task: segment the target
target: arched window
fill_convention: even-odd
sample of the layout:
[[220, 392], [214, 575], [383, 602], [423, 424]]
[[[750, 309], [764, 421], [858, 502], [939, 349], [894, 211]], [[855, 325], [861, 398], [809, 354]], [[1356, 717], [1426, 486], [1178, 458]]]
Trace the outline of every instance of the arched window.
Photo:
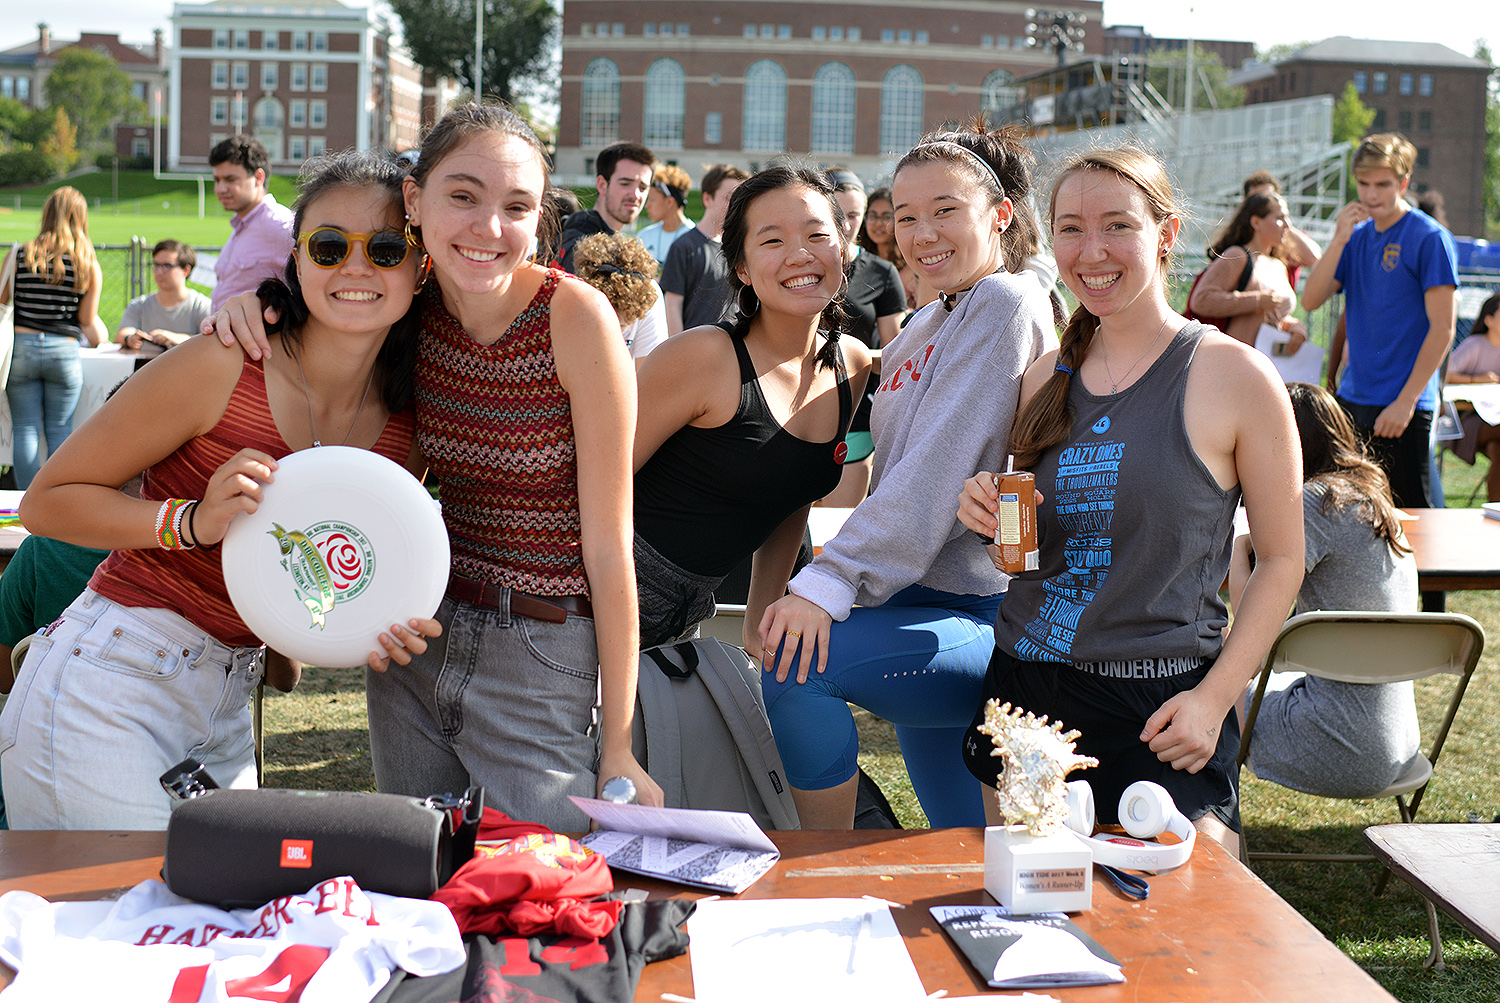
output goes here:
[[786, 71], [774, 60], [760, 60], [750, 66], [745, 76], [742, 148], [748, 150], [781, 151], [785, 146], [786, 106]]
[[644, 144], [651, 148], [681, 149], [683, 145], [685, 98], [685, 75], [682, 65], [673, 59], [663, 58], [652, 62], [646, 72], [644, 102]]
[[916, 145], [922, 133], [923, 113], [923, 79], [919, 71], [906, 63], [894, 67], [885, 74], [882, 87], [881, 133], [880, 148], [883, 153], [903, 154]]
[[852, 154], [854, 150], [856, 100], [855, 73], [842, 62], [828, 62], [819, 68], [813, 76], [812, 105], [811, 150], [823, 153]]
[[606, 58], [598, 58], [591, 61], [584, 70], [582, 88], [580, 124], [580, 145], [586, 147], [601, 147], [618, 141], [620, 98], [619, 70], [617, 64]]
[[257, 129], [280, 129], [283, 121], [283, 112], [281, 104], [276, 98], [266, 97], [258, 101], [254, 107], [254, 124]]
[[1004, 69], [996, 69], [985, 77], [982, 86], [981, 109], [987, 113], [999, 112], [1023, 100], [1024, 89], [1014, 84], [1016, 78], [1014, 74]]

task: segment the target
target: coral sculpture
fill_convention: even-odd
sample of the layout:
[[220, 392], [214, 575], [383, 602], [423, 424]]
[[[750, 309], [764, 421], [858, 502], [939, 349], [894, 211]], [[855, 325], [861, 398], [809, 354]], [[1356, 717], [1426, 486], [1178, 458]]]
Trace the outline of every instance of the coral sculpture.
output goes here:
[[1080, 733], [1075, 730], [1064, 732], [1062, 722], [1048, 723], [1045, 715], [1040, 718], [1008, 703], [1000, 704], [992, 699], [986, 704], [984, 724], [978, 730], [990, 737], [995, 747], [991, 755], [1004, 757], [1005, 768], [999, 779], [997, 801], [1002, 818], [1009, 824], [1024, 824], [1031, 835], [1044, 836], [1058, 831], [1066, 825], [1067, 814], [1065, 777], [1075, 769], [1099, 765], [1095, 758], [1074, 754], [1074, 744]]

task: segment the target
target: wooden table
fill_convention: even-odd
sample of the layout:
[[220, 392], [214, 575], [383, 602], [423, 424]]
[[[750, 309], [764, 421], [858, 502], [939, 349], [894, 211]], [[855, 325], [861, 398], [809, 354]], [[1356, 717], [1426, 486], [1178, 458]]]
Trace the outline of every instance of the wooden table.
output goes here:
[[[1151, 879], [1151, 897], [1141, 904], [1123, 898], [1101, 879], [1094, 883], [1094, 908], [1075, 919], [1123, 962], [1127, 981], [1122, 985], [1050, 990], [1059, 999], [1089, 1003], [1244, 1000], [1390, 1002], [1393, 998], [1235, 858], [1209, 838], [1200, 836], [1192, 861], [1179, 870]], [[907, 906], [893, 912], [927, 992], [945, 989], [957, 997], [987, 990], [935, 924], [927, 910], [932, 905], [990, 902], [983, 890], [981, 829], [952, 830], [800, 832], [771, 833], [784, 855], [776, 867], [741, 897], [839, 897], [872, 894]], [[51, 898], [93, 898], [116, 893], [159, 872], [164, 836], [159, 833], [88, 833], [0, 832], [0, 891], [23, 887]], [[641, 1003], [659, 1003], [662, 992], [693, 996], [689, 958], [685, 956], [646, 967], [635, 999]], [[679, 887], [621, 874], [620, 887], [645, 887], [655, 896], [694, 895]]]
[[1424, 590], [1444, 591], [1500, 589], [1500, 521], [1484, 518], [1482, 509], [1432, 509], [1415, 508], [1403, 510], [1402, 528], [1413, 549], [1418, 568], [1420, 586]]
[[1377, 857], [1443, 911], [1451, 916], [1490, 948], [1500, 953], [1500, 824], [1413, 824], [1397, 823], [1367, 827], [1363, 836]]

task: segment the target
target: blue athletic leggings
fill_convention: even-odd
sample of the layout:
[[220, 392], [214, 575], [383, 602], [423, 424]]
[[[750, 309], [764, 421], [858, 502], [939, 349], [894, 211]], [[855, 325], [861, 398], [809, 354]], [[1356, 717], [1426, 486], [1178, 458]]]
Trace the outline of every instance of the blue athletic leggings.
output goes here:
[[858, 736], [849, 702], [894, 723], [913, 787], [932, 827], [981, 826], [985, 823], [981, 787], [968, 772], [962, 756], [962, 738], [980, 702], [983, 682], [993, 647], [993, 626], [1002, 596], [955, 595], [912, 584], [879, 607], [856, 607], [845, 621], [833, 623], [826, 672], [811, 671], [806, 684], [797, 685], [795, 669], [782, 684], [770, 673], [762, 677], [769, 719], [791, 784], [802, 790], [827, 789], [849, 780], [857, 771]]

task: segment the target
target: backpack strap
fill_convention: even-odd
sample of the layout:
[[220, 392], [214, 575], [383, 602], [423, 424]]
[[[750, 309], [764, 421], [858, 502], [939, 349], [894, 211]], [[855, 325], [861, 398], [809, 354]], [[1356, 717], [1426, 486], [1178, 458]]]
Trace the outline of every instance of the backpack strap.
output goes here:
[[718, 706], [770, 816], [772, 829], [799, 829], [800, 824], [780, 756], [770, 729], [760, 689], [760, 671], [742, 651], [716, 639], [700, 639], [697, 644], [715, 647], [700, 664], [698, 674], [708, 692]]
[[1237, 282], [1236, 291], [1242, 292], [1246, 290], [1249, 281], [1253, 273], [1254, 261], [1254, 255], [1249, 251], [1248, 247], [1244, 247], [1246, 254], [1246, 262]]

